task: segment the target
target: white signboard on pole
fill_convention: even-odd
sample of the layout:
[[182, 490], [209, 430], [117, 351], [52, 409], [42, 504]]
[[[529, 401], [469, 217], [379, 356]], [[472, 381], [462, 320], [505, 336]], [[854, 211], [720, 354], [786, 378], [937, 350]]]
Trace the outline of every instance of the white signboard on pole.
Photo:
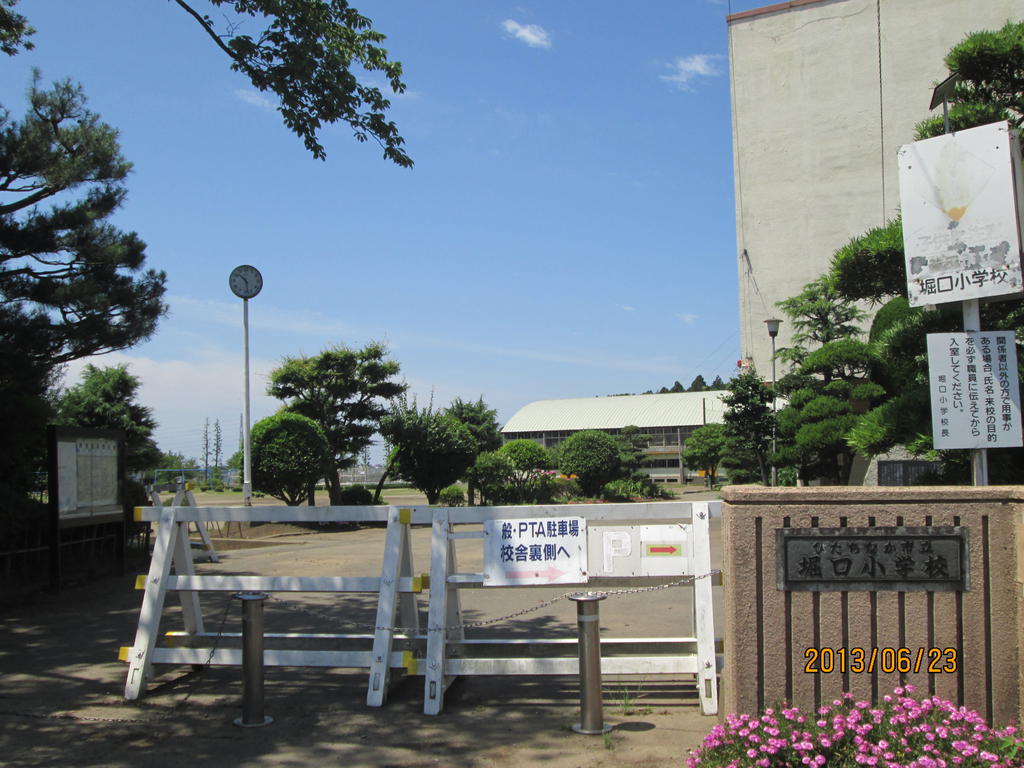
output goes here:
[[1014, 331], [984, 331], [977, 332], [928, 334], [927, 338], [934, 447], [938, 449], [966, 449], [1016, 447], [1022, 446], [1021, 412]]
[[587, 579], [587, 539], [586, 520], [578, 517], [559, 518], [509, 519], [484, 520], [484, 586], [537, 585], [571, 583], [585, 583]]
[[591, 526], [588, 532], [588, 573], [592, 578], [667, 576], [685, 575], [689, 572], [690, 562], [688, 525], [672, 524], [655, 525]]
[[1015, 199], [1022, 194], [1019, 139], [1004, 121], [904, 145], [899, 151], [899, 180], [909, 304], [916, 306], [1012, 295], [1022, 293], [1021, 246], [1021, 226]]

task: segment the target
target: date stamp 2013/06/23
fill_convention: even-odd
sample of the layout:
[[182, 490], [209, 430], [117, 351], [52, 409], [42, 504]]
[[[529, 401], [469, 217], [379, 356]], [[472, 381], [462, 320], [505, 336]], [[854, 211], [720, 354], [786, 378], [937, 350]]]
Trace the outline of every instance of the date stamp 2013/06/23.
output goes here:
[[934, 648], [881, 647], [869, 648], [855, 647], [849, 648], [809, 647], [804, 652], [805, 659], [804, 672], [810, 674], [851, 673], [855, 674], [879, 672], [890, 674], [927, 673], [957, 673], [959, 661], [957, 648]]

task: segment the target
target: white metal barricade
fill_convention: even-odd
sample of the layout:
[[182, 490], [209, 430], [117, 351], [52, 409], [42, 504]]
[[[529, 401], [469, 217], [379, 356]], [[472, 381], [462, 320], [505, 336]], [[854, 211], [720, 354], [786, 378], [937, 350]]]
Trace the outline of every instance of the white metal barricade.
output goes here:
[[[208, 531], [206, 523], [201, 520], [196, 520], [186, 524], [186, 528], [190, 525], [194, 525], [204, 547], [208, 558], [213, 563], [219, 562], [219, 557]], [[176, 486], [176, 491], [170, 506], [190, 506], [194, 507], [199, 506], [188, 482], [178, 482]], [[155, 486], [149, 486], [150, 502], [154, 508], [160, 508], [164, 506], [160, 497], [160, 493]]]
[[[149, 573], [139, 577], [136, 587], [145, 590], [134, 645], [120, 649], [119, 658], [129, 664], [124, 697], [129, 700], [138, 699], [152, 675], [152, 664], [179, 664], [226, 666], [241, 665], [241, 649], [216, 647], [217, 633], [205, 632], [198, 597], [201, 591], [232, 592], [236, 591], [378, 593], [377, 627], [392, 626], [397, 606], [399, 622], [406, 627], [419, 626], [415, 597], [425, 586], [423, 577], [413, 577], [409, 543], [409, 526], [412, 522], [429, 523], [431, 515], [386, 507], [181, 507], [135, 508], [136, 519], [159, 523]], [[188, 541], [188, 523], [198, 522], [387, 522], [385, 553], [380, 576], [365, 577], [276, 577], [196, 574]], [[412, 652], [391, 653], [394, 628], [373, 633], [373, 650], [353, 651], [265, 649], [263, 662], [268, 666], [310, 666], [371, 669], [370, 703], [382, 703], [388, 675], [392, 668], [414, 667]], [[178, 591], [182, 598], [184, 632], [171, 633], [175, 647], [157, 646], [164, 603], [168, 591]], [[365, 639], [365, 635], [305, 635], [289, 633], [287, 638]], [[214, 647], [200, 647], [204, 640]]]
[[[602, 648], [664, 644], [692, 649], [688, 652], [610, 656], [601, 659], [604, 673], [623, 675], [695, 675], [703, 714], [718, 714], [718, 660], [715, 650], [709, 517], [718, 513], [720, 502], [667, 502], [663, 503], [447, 508], [432, 508], [433, 517], [429, 605], [424, 692], [424, 713], [437, 715], [443, 707], [444, 692], [458, 675], [576, 675], [579, 668], [577, 655], [471, 658], [462, 652], [471, 647], [522, 646], [523, 640], [466, 639], [457, 590], [464, 588], [488, 588], [487, 583], [501, 578], [501, 563], [488, 562], [496, 553], [501, 561], [500, 541], [485, 549], [484, 573], [459, 573], [453, 543], [459, 539], [484, 539], [502, 534], [497, 524], [520, 528], [525, 520], [529, 529], [550, 531], [555, 523], [554, 541], [558, 541], [559, 523], [564, 521], [571, 537], [571, 518], [586, 521], [588, 537], [601, 536], [601, 542], [587, 541], [590, 554], [612, 552], [612, 568], [603, 574], [601, 565], [593, 562], [578, 579], [567, 572], [551, 580], [543, 544], [519, 545], [527, 547], [522, 565], [515, 547], [507, 564], [518, 578], [499, 585], [517, 587], [550, 584], [614, 584], [617, 579], [628, 578], [630, 585], [692, 578], [694, 593], [694, 637], [661, 638], [601, 638]], [[659, 572], [616, 574], [614, 559], [624, 557], [626, 536], [643, 536], [644, 530], [655, 543], [665, 536], [678, 536], [663, 548], [654, 543], [646, 545], [650, 550], [679, 550], [680, 567], [654, 569]], [[531, 645], [575, 645], [576, 638], [532, 638], [524, 642]], [[465, 524], [483, 524], [484, 530], [459, 530]], [[547, 544], [560, 553], [560, 544]], [[429, 508], [412, 508], [415, 514]]]
[[[561, 646], [562, 651], [574, 652], [575, 638], [467, 639], [460, 606], [459, 589], [537, 586], [541, 583], [599, 587], [627, 577], [629, 585], [693, 580], [694, 636], [659, 638], [602, 638], [602, 648], [663, 644], [675, 652], [607, 656], [602, 662], [605, 673], [624, 675], [695, 675], [703, 713], [717, 714], [717, 671], [713, 614], [709, 522], [720, 502], [445, 508], [417, 507], [196, 507], [136, 508], [136, 519], [159, 522], [149, 574], [136, 584], [145, 591], [134, 645], [121, 649], [120, 659], [129, 663], [124, 698], [138, 699], [156, 664], [241, 665], [241, 649], [217, 647], [216, 635], [204, 630], [199, 601], [200, 591], [329, 592], [378, 593], [378, 605], [372, 635], [318, 635], [314, 637], [373, 639], [370, 651], [264, 650], [266, 666], [314, 666], [368, 669], [367, 705], [383, 705], [393, 669], [424, 676], [424, 713], [439, 714], [445, 691], [457, 675], [577, 675], [578, 659], [575, 655], [471, 657], [463, 652], [472, 646], [478, 652], [501, 644], [514, 650], [529, 645]], [[275, 577], [196, 574], [188, 541], [189, 522], [387, 522], [379, 577]], [[182, 598], [184, 633], [190, 647], [165, 647], [156, 645], [167, 591], [178, 591]], [[431, 563], [429, 576], [413, 576], [410, 525], [431, 523]], [[460, 539], [480, 540], [484, 550], [484, 573], [459, 573], [454, 542]], [[427, 629], [420, 632], [416, 595], [426, 588], [430, 589]], [[393, 651], [398, 634], [413, 650]], [[540, 538], [515, 540], [515, 529]], [[199, 647], [208, 639], [213, 647]]]

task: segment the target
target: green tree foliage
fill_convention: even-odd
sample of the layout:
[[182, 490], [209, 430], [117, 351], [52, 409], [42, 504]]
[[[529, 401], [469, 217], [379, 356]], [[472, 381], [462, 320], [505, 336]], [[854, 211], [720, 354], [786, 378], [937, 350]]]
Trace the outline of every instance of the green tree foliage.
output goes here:
[[[502, 445], [502, 439], [496, 411], [488, 407], [481, 396], [476, 402], [469, 402], [456, 398], [446, 410], [446, 412], [467, 426], [476, 441], [478, 454], [497, 450]], [[468, 485], [467, 491], [468, 505], [474, 505], [477, 487], [472, 474], [468, 474], [466, 478]]]
[[682, 458], [686, 467], [695, 470], [703, 470], [711, 485], [716, 484], [719, 465], [726, 454], [728, 440], [725, 425], [712, 423], [697, 428], [686, 441], [682, 454]]
[[151, 435], [157, 426], [150, 409], [137, 401], [139, 380], [129, 373], [126, 364], [102, 368], [90, 364], [85, 366], [80, 381], [65, 391], [59, 400], [58, 415], [60, 423], [73, 426], [121, 430], [125, 432], [125, 469], [129, 472], [151, 470], [159, 466], [162, 455]]
[[7, 345], [8, 339], [0, 338], [0, 422], [3, 426], [3, 438], [0, 442], [0, 505], [13, 496], [28, 493], [33, 484], [33, 472], [44, 467], [46, 459], [46, 425], [53, 417], [55, 410], [56, 392], [60, 379], [60, 369], [54, 370], [41, 361], [22, 358], [17, 352], [17, 345]]
[[497, 420], [497, 411], [488, 407], [481, 396], [476, 402], [468, 402], [458, 398], [452, 401], [446, 412], [467, 426], [477, 443], [478, 452], [498, 450], [502, 444], [500, 426]]
[[454, 507], [463, 506], [466, 500], [465, 495], [460, 485], [455, 484], [441, 490], [438, 497], [438, 504], [441, 506]]
[[27, 38], [36, 31], [29, 26], [26, 18], [12, 11], [18, 0], [0, 0], [0, 52], [10, 55], [15, 55], [20, 47], [30, 51], [34, 46]]
[[553, 492], [551, 476], [543, 471], [549, 468], [550, 456], [542, 446], [532, 440], [526, 439], [518, 439], [504, 444], [498, 451], [498, 455], [507, 459], [511, 467], [511, 471], [506, 482], [506, 489], [502, 495], [506, 501], [517, 503], [537, 504], [549, 502]]
[[829, 280], [839, 296], [846, 300], [864, 300], [876, 305], [892, 297], [907, 297], [902, 222], [898, 217], [881, 227], [874, 228], [855, 238], [835, 252], [830, 263]]
[[54, 366], [91, 355], [126, 348], [151, 335], [163, 311], [164, 272], [143, 271], [145, 245], [135, 233], [124, 233], [105, 222], [123, 202], [126, 194], [124, 182], [131, 166], [120, 154], [116, 131], [86, 109], [82, 90], [68, 81], [56, 83], [51, 90], [40, 89], [37, 76], [29, 91], [30, 110], [22, 121], [12, 121], [6, 113], [0, 117], [0, 344], [18, 344], [17, 355]]
[[864, 315], [850, 301], [843, 298], [829, 279], [822, 278], [807, 285], [799, 295], [778, 303], [798, 330], [794, 336], [795, 346], [787, 357], [798, 362], [797, 367], [779, 382], [779, 390], [788, 397], [788, 404], [778, 415], [779, 447], [774, 458], [777, 465], [794, 467], [803, 480], [822, 479], [831, 484], [848, 484], [854, 452], [846, 439], [861, 414], [884, 395], [885, 389], [874, 379], [879, 362], [870, 344], [853, 338], [860, 333], [856, 321]]
[[853, 302], [844, 299], [832, 281], [825, 276], [804, 286], [800, 294], [777, 303], [790, 319], [794, 328], [792, 347], [778, 349], [777, 358], [800, 364], [808, 352], [809, 345], [820, 346], [835, 340], [847, 338], [860, 333], [856, 323], [864, 317], [864, 313]]
[[161, 452], [157, 464], [156, 468], [161, 469], [200, 469], [199, 463], [195, 458], [187, 457], [182, 453], [178, 452]]
[[498, 451], [486, 451], [477, 455], [472, 466], [466, 470], [466, 477], [480, 494], [481, 504], [488, 505], [495, 505], [509, 501], [508, 490], [515, 472], [515, 468], [508, 456]]
[[309, 496], [321, 471], [323, 462], [329, 451], [328, 442], [321, 427], [313, 420], [298, 414], [282, 411], [256, 423], [252, 428], [251, 439], [252, 481], [254, 489], [268, 494], [283, 501], [290, 506], [298, 505]]
[[[209, 4], [232, 15], [219, 30], [211, 16], [199, 14], [192, 3], [173, 0], [194, 18], [218, 47], [231, 59], [231, 68], [246, 75], [258, 90], [275, 94], [280, 101], [278, 109], [286, 126], [300, 137], [313, 156], [324, 160], [327, 155], [317, 136], [322, 125], [343, 122], [351, 127], [355, 139], [361, 143], [373, 138], [383, 149], [384, 157], [405, 168], [414, 164], [402, 148], [404, 143], [395, 124], [385, 117], [391, 104], [378, 87], [368, 81], [379, 72], [396, 95], [405, 92], [401, 63], [388, 60], [388, 51], [380, 46], [386, 37], [372, 28], [372, 22], [343, 0], [209, 0]], [[253, 20], [264, 29], [253, 35], [239, 33], [250, 29]], [[368, 74], [361, 83], [356, 72]]]
[[[1008, 22], [1000, 30], [973, 32], [950, 50], [945, 59], [946, 68], [961, 75], [950, 99], [950, 128], [955, 131], [1007, 119], [1014, 127], [1021, 127], [1024, 122], [1024, 89], [1021, 84], [1024, 79], [1024, 21]], [[923, 121], [917, 127], [917, 138], [921, 139], [939, 135], [944, 132], [944, 121], [940, 115]]]
[[703, 376], [698, 374], [691, 383], [691, 385], [684, 391], [693, 392], [698, 392], [707, 391], [709, 388]]
[[[873, 355], [885, 364], [876, 371], [876, 379], [889, 394], [859, 420], [846, 436], [849, 443], [864, 455], [876, 455], [903, 444], [916, 455], [931, 452], [931, 422], [925, 340], [927, 333], [960, 331], [963, 326], [959, 306], [938, 306], [936, 311], [908, 307], [906, 300], [906, 276], [901, 223], [898, 219], [855, 238], [834, 255], [828, 276], [844, 300], [863, 300], [881, 306], [872, 325], [870, 339]], [[957, 131], [1004, 119], [1020, 127], [1024, 110], [1024, 22], [1012, 22], [997, 30], [972, 33], [950, 51], [945, 60], [948, 68], [962, 75], [951, 99], [950, 124]], [[983, 303], [981, 310], [982, 328], [1014, 329], [1020, 339], [1024, 334], [1024, 302], [1014, 299]], [[989, 452], [991, 482], [1021, 482], [1024, 478], [1024, 450], [1002, 449]], [[936, 455], [944, 464], [943, 475], [950, 481], [965, 477], [966, 451], [947, 451]], [[918, 140], [943, 133], [942, 116], [935, 116], [917, 125]]]
[[389, 359], [384, 345], [374, 342], [357, 351], [340, 345], [330, 348], [313, 357], [288, 357], [271, 373], [267, 393], [285, 402], [287, 410], [311, 418], [320, 426], [327, 438], [330, 448], [322, 469], [332, 504], [340, 504], [341, 487], [337, 471], [353, 465], [360, 454], [371, 442], [387, 409], [386, 402], [402, 394], [407, 386], [396, 380], [400, 370], [399, 363]]
[[650, 443], [651, 439], [650, 435], [643, 433], [641, 429], [633, 424], [623, 427], [615, 438], [619, 445], [621, 474], [625, 479], [643, 479], [647, 477], [646, 473], [639, 471], [649, 463], [649, 457], [645, 450]]
[[775, 456], [777, 465], [794, 467], [803, 480], [821, 479], [831, 484], [848, 485], [855, 450], [847, 440], [860, 414], [884, 394], [884, 389], [870, 378], [877, 363], [869, 344], [853, 339], [837, 339], [808, 354], [797, 371], [780, 382], [780, 389], [788, 398], [788, 404], [778, 415], [779, 448]]
[[[125, 347], [151, 336], [163, 311], [164, 273], [143, 269], [145, 244], [133, 233], [122, 232], [106, 222], [125, 199], [124, 180], [132, 166], [120, 155], [116, 131], [86, 109], [82, 90], [69, 82], [56, 83], [49, 91], [40, 87], [36, 76], [29, 91], [30, 109], [21, 121], [0, 108], [0, 423], [5, 424], [5, 440], [0, 443], [0, 484], [24, 488], [32, 470], [43, 461], [45, 425], [53, 413], [52, 391], [64, 362]], [[0, 30], [7, 28], [0, 13]]]
[[597, 497], [606, 483], [619, 477], [621, 473], [621, 444], [612, 436], [598, 430], [586, 430], [572, 434], [560, 444], [558, 454], [558, 470], [568, 476], [575, 475], [584, 494], [589, 497]]
[[381, 421], [381, 433], [393, 448], [393, 460], [399, 474], [426, 495], [429, 504], [435, 504], [441, 490], [457, 481], [472, 464], [477, 454], [477, 442], [467, 426], [446, 412], [435, 411], [429, 406], [423, 409], [418, 408], [415, 401], [410, 404], [399, 398]]
[[[372, 21], [343, 0], [207, 0], [202, 6], [195, 2], [171, 0], [197, 23], [203, 31], [230, 60], [230, 68], [246, 76], [258, 91], [271, 93], [279, 99], [278, 109], [285, 125], [299, 137], [315, 158], [326, 159], [326, 152], [318, 137], [322, 126], [341, 122], [350, 126], [357, 141], [375, 140], [383, 150], [384, 157], [405, 168], [414, 164], [403, 148], [404, 140], [386, 114], [391, 105], [373, 79], [379, 73], [395, 95], [405, 92], [400, 62], [388, 60], [388, 51], [379, 45], [387, 38], [372, 27]], [[32, 48], [27, 38], [34, 32], [25, 18], [12, 10], [19, 0], [0, 0], [0, 50], [13, 55], [19, 47]]]
[[[728, 394], [721, 398], [727, 409], [723, 417], [726, 434], [732, 446], [742, 446], [743, 454], [754, 456], [761, 484], [769, 485], [769, 467], [767, 458], [771, 451], [774, 420], [771, 405], [773, 397], [771, 390], [752, 368], [738, 374], [728, 382]], [[734, 449], [729, 451], [729, 458], [739, 459]]]
[[757, 455], [753, 452], [745, 441], [731, 437], [727, 437], [726, 446], [724, 450], [724, 456], [720, 464], [720, 470], [726, 470], [729, 484], [743, 484], [762, 483], [763, 479]]
[[710, 391], [718, 391], [726, 389], [726, 383], [722, 379], [720, 375], [717, 375], [711, 384], [709, 388]]

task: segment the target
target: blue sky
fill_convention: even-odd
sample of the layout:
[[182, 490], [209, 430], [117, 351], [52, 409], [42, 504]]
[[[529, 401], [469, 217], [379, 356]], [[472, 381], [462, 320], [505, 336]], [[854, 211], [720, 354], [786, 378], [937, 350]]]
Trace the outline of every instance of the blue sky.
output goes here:
[[[114, 222], [147, 241], [147, 264], [167, 271], [170, 312], [151, 341], [91, 361], [100, 365], [126, 362], [142, 381], [141, 400], [156, 412], [160, 448], [198, 456], [204, 419], [220, 419], [229, 452], [235, 448], [242, 405], [241, 302], [228, 291], [227, 275], [239, 263], [255, 264], [264, 274], [265, 290], [251, 303], [254, 421], [273, 412], [279, 403], [263, 394], [267, 374], [284, 355], [314, 354], [329, 345], [386, 341], [418, 401], [484, 398], [505, 421], [530, 400], [634, 392], [733, 373], [739, 350], [725, 1], [665, 0], [627, 4], [605, 0], [560, 0], [526, 5], [459, 0], [420, 3], [367, 0], [353, 3], [388, 37], [385, 47], [405, 67], [406, 94], [393, 98], [392, 113], [416, 166], [408, 171], [383, 160], [376, 144], [355, 142], [347, 125], [327, 126], [320, 135], [329, 159], [316, 161], [283, 125], [272, 101], [236, 74], [191, 18], [167, 0], [23, 0], [19, 7], [37, 29], [35, 50], [4, 61], [0, 103], [19, 116], [34, 66], [47, 82], [68, 76], [83, 84], [91, 109], [119, 130], [123, 153], [134, 165], [127, 201]], [[765, 4], [732, 0], [733, 13]], [[74, 383], [82, 364], [71, 365], [66, 381]]]

